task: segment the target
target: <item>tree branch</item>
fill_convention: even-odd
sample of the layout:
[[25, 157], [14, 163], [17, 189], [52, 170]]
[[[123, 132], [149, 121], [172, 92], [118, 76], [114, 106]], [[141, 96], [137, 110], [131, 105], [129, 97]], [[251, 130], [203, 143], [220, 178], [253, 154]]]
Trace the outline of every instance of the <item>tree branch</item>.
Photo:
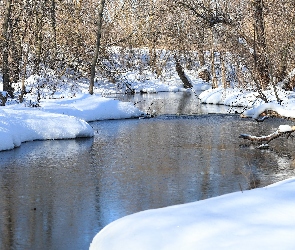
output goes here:
[[287, 135], [287, 138], [289, 138], [292, 133], [295, 132], [295, 126], [283, 125], [281, 125], [275, 132], [269, 135], [265, 136], [254, 136], [246, 134], [242, 134], [238, 137], [240, 138], [249, 140], [255, 142], [264, 142], [268, 143], [273, 140], [283, 135]]
[[217, 11], [215, 13], [211, 10], [207, 8], [203, 5], [199, 3], [196, 3], [199, 8], [204, 9], [202, 10], [206, 13], [204, 14], [203, 14], [199, 12], [192, 6], [188, 4], [181, 1], [175, 1], [175, 3], [184, 7], [191, 11], [198, 17], [202, 19], [211, 27], [212, 27], [216, 24], [221, 23], [229, 25], [231, 23], [229, 19], [227, 18], [226, 17], [224, 13]]
[[[199, 17], [204, 20], [209, 24], [211, 23], [211, 20], [206, 17], [208, 16], [203, 15], [196, 10], [195, 8], [188, 4], [184, 3], [180, 1], [175, 1], [175, 3], [184, 7], [190, 10], [198, 17]], [[204, 10], [205, 8], [205, 11], [209, 12], [209, 10], [208, 10], [203, 6], [199, 6], [202, 7]]]

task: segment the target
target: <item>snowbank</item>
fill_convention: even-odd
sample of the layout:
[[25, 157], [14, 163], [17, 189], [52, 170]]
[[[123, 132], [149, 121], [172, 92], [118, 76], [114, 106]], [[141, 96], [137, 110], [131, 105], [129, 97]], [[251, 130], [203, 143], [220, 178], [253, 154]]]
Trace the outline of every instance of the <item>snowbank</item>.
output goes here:
[[232, 88], [225, 89], [221, 88], [218, 88], [214, 89], [210, 89], [201, 93], [199, 96], [199, 98], [202, 103], [213, 104], [218, 104], [230, 106], [252, 107], [253, 103], [258, 101], [257, 100], [258, 93], [247, 91], [237, 88], [232, 89]]
[[80, 137], [89, 137], [93, 136], [93, 130], [89, 124], [82, 120], [77, 118], [59, 114], [53, 114], [34, 109], [26, 108], [28, 109], [22, 109], [2, 108], [0, 111], [0, 150], [8, 150], [20, 146], [22, 142], [37, 140], [58, 139], [68, 139]]
[[276, 112], [280, 115], [284, 117], [291, 118], [295, 118], [295, 110], [294, 106], [293, 108], [286, 106], [285, 107], [276, 103], [266, 103], [261, 105], [247, 110], [243, 112], [243, 117], [247, 117], [258, 118], [259, 115], [264, 112], [268, 110], [271, 110]]
[[48, 99], [42, 100], [40, 104], [43, 110], [48, 112], [55, 113], [64, 114], [77, 117], [86, 121], [91, 121], [111, 119], [122, 119], [138, 117], [144, 114], [137, 108], [131, 103], [123, 102], [95, 95], [81, 94], [76, 97], [68, 99]]
[[125, 103], [115, 100], [104, 98], [100, 96], [94, 96], [82, 94], [74, 98], [54, 99], [47, 99], [40, 101], [41, 108], [32, 108], [21, 105], [10, 105], [0, 108], [0, 150], [8, 150], [20, 146], [22, 142], [37, 140], [56, 139], [67, 139], [81, 137], [91, 137], [94, 133], [92, 127], [85, 121], [90, 121], [108, 119], [120, 119], [137, 117], [143, 114], [140, 110], [135, 107], [132, 103]]
[[271, 110], [276, 112], [280, 115], [284, 117], [291, 118], [295, 118], [295, 95], [293, 91], [285, 91], [281, 89], [278, 92], [279, 99], [282, 101], [279, 105], [272, 90], [262, 92], [270, 102], [266, 103], [260, 98], [260, 94], [258, 92], [248, 91], [237, 88], [232, 89], [232, 88], [225, 89], [221, 88], [217, 88], [215, 89], [210, 89], [203, 92], [199, 95], [199, 98], [202, 103], [213, 104], [218, 104], [230, 106], [238, 106], [248, 108], [242, 115], [244, 117], [249, 117], [256, 118], [262, 113], [267, 110]]
[[158, 250], [167, 249], [171, 250], [218, 249], [295, 249], [295, 215], [294, 211], [295, 203], [295, 198], [294, 194], [295, 186], [295, 177], [267, 187], [248, 191], [234, 193], [192, 203], [145, 211], [124, 217], [108, 225], [95, 236], [90, 246], [90, 250]]

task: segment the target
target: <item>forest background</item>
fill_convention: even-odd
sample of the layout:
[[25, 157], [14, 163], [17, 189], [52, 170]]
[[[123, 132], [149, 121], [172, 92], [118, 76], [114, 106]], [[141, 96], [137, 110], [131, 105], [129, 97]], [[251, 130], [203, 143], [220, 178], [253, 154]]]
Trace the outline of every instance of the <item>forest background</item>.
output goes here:
[[[233, 85], [246, 89], [250, 88], [260, 93], [260, 97], [267, 103], [267, 98], [262, 91], [272, 87], [276, 96], [276, 87], [281, 86], [288, 90], [293, 90], [295, 83], [294, 75], [295, 59], [294, 33], [295, 29], [295, 0], [282, 1], [274, 0], [196, 0], [101, 0], [97, 1], [87, 0], [67, 0], [63, 1], [53, 0], [1, 0], [0, 5], [0, 38], [1, 54], [0, 61], [3, 85], [3, 91], [0, 98], [3, 106], [9, 96], [22, 102], [26, 93], [46, 88], [48, 92], [55, 92], [58, 87], [55, 81], [50, 81], [53, 75], [60, 78], [66, 76], [74, 79], [85, 78], [89, 83], [89, 93], [93, 94], [97, 74], [115, 84], [122, 81], [127, 71], [136, 71], [143, 79], [145, 70], [153, 72], [156, 77], [164, 77], [164, 68], [173, 67], [183, 81], [185, 87], [189, 87], [182, 70], [199, 70], [201, 78], [211, 83], [213, 89], [220, 85], [225, 88]], [[28, 88], [27, 79], [32, 76], [42, 76], [42, 81], [35, 80], [35, 87]]]

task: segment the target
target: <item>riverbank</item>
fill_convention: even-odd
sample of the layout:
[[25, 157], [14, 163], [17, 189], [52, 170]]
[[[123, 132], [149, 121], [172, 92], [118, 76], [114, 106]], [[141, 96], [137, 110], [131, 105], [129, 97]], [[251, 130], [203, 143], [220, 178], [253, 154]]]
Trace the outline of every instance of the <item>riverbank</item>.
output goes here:
[[268, 90], [262, 92], [269, 102], [267, 104], [261, 97], [261, 93], [253, 91], [245, 90], [237, 88], [230, 88], [226, 89], [220, 88], [203, 91], [199, 96], [200, 101], [207, 104], [222, 105], [238, 107], [244, 107], [245, 111], [241, 115], [242, 117], [247, 118], [253, 118], [255, 119], [262, 115], [266, 115], [279, 117], [289, 119], [295, 119], [295, 91], [286, 91], [282, 89], [276, 89], [280, 103], [278, 103], [273, 90]]
[[[263, 188], [247, 191], [243, 191], [192, 203], [145, 211], [124, 217], [108, 225], [96, 235], [90, 246], [90, 250], [131, 250], [140, 249], [144, 250], [163, 249], [175, 250], [182, 249], [186, 250], [191, 249], [259, 249], [263, 248], [272, 249], [294, 249], [295, 243], [293, 236], [295, 232], [295, 217], [292, 210], [295, 204], [294, 192], [295, 184], [295, 179], [292, 178]], [[258, 93], [236, 89], [217, 89], [204, 91], [199, 97], [202, 103], [221, 105], [246, 107], [244, 112], [240, 116], [257, 119], [260, 115], [269, 115], [269, 112], [275, 112], [278, 117], [295, 119], [295, 100], [294, 92], [279, 90], [280, 104], [274, 99], [271, 90], [264, 93], [271, 102], [267, 103], [260, 99]]]
[[294, 235], [295, 233], [295, 216], [293, 210], [295, 203], [294, 188], [295, 190], [295, 178], [293, 178], [262, 188], [229, 194], [201, 201], [158, 209], [145, 211], [128, 216], [111, 223], [98, 233], [93, 240], [90, 246], [90, 250], [135, 250], [139, 249], [143, 250], [166, 249], [172, 250], [215, 249], [280, 249], [289, 250], [294, 249], [295, 245]]
[[27, 107], [21, 104], [8, 105], [0, 108], [0, 151], [12, 149], [20, 146], [23, 142], [39, 140], [72, 139], [82, 137], [92, 137], [94, 133], [92, 128], [87, 122], [92, 121], [110, 119], [122, 119], [138, 117], [144, 114], [131, 103], [126, 103], [102, 97], [98, 95], [79, 94], [72, 98], [52, 99], [45, 99], [40, 102], [39, 107]]

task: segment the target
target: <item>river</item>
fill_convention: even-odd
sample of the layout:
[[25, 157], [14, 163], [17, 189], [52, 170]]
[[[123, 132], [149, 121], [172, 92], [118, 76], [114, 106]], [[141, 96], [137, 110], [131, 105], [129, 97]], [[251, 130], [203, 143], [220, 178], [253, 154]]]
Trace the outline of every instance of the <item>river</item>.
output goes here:
[[291, 122], [278, 119], [269, 119], [262, 123], [258, 123], [250, 119], [242, 119], [235, 113], [240, 111], [223, 106], [201, 105], [195, 96], [188, 93], [162, 93], [116, 97], [122, 100], [132, 101], [137, 106], [155, 116], [149, 119], [136, 119], [101, 121], [90, 123], [96, 132], [94, 138], [70, 140], [38, 141], [24, 143], [21, 147], [0, 153], [0, 249], [82, 250], [87, 249], [95, 234], [112, 221], [139, 211], [196, 201], [232, 192], [241, 192], [251, 188], [262, 187], [295, 175], [295, 148], [291, 139], [279, 138], [272, 142], [269, 150], [259, 150], [249, 143], [238, 138], [240, 133], [247, 133], [255, 135], [268, 134], [281, 124], [291, 124]]

